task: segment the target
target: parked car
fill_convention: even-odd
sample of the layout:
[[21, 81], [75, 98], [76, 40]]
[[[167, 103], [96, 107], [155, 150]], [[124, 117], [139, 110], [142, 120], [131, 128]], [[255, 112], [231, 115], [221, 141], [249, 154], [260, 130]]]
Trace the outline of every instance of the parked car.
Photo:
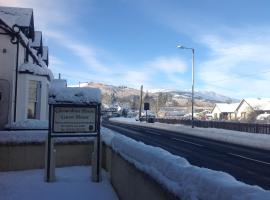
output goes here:
[[[155, 118], [157, 118], [154, 116], [156, 115], [151, 112], [148, 112], [147, 115], [147, 122], [150, 123], [154, 123], [155, 122]], [[135, 120], [138, 121], [146, 121], [146, 113], [142, 113], [141, 117], [139, 120], [139, 115], [136, 116]]]

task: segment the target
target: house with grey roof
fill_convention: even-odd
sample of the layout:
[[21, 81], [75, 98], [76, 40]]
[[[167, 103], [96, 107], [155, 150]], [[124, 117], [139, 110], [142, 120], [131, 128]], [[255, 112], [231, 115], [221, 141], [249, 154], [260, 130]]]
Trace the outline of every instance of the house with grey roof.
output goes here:
[[35, 31], [34, 22], [33, 9], [28, 8], [0, 7], [0, 80], [0, 129], [1, 129], [14, 123], [30, 119], [43, 120], [47, 120], [48, 116], [48, 88], [53, 77], [52, 73], [48, 67], [49, 62], [48, 47], [43, 45], [42, 31]]

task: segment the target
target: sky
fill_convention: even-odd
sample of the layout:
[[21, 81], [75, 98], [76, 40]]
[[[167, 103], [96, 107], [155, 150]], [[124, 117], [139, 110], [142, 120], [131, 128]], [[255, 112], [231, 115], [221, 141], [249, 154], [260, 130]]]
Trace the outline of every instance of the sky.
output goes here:
[[43, 31], [43, 42], [49, 46], [50, 60], [49, 67], [57, 78], [59, 72], [67, 80], [69, 85], [75, 85], [81, 82], [99, 82], [107, 84], [126, 86], [137, 88], [144, 84], [145, 90], [160, 89], [167, 89], [190, 90], [192, 77], [192, 50], [177, 49], [176, 45], [181, 45], [195, 49], [195, 90], [203, 90], [212, 91], [235, 98], [262, 97], [269, 97], [270, 93], [270, 0], [206, 0], [202, 1], [190, 0], [45, 0], [0, 0], [0, 6], [30, 7], [34, 9], [35, 29]]

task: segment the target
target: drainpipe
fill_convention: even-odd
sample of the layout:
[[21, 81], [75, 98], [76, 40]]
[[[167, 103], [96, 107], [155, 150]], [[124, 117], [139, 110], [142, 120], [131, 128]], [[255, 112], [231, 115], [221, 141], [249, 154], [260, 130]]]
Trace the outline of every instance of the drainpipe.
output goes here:
[[19, 59], [18, 61], [19, 57], [19, 40], [17, 43], [17, 47], [16, 62], [16, 70], [15, 74], [16, 72], [15, 79], [15, 97], [14, 104], [15, 102], [14, 107], [14, 116], [13, 121], [16, 122], [16, 118], [17, 106], [17, 91], [18, 75], [18, 69]]

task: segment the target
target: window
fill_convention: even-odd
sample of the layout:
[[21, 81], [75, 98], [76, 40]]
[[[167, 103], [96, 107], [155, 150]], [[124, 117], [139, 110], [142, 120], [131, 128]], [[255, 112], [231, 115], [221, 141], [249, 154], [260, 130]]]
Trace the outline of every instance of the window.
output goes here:
[[41, 83], [39, 81], [35, 81], [31, 80], [30, 82], [29, 80], [29, 88], [28, 99], [28, 103], [27, 118], [30, 119], [38, 119], [40, 115], [40, 104], [41, 90], [40, 92], [41, 87]]

